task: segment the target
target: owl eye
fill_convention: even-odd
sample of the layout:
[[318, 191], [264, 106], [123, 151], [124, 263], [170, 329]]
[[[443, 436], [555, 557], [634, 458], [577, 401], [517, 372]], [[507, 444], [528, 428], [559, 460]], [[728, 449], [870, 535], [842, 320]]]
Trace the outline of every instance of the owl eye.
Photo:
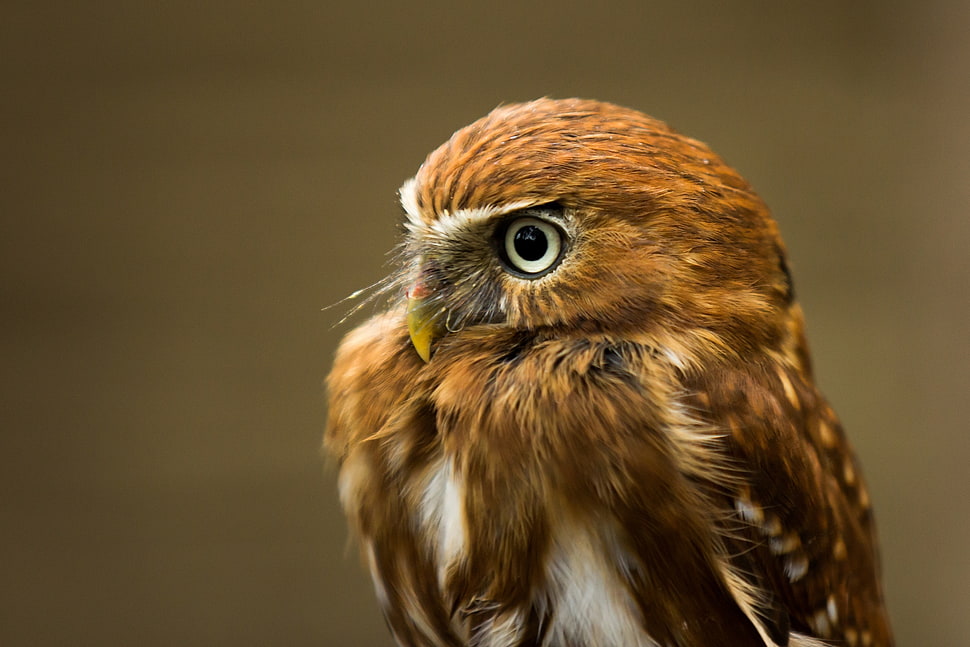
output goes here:
[[504, 260], [513, 273], [520, 273], [528, 278], [536, 278], [554, 266], [561, 256], [562, 246], [562, 235], [558, 227], [546, 221], [532, 217], [521, 217], [511, 221], [504, 231], [504, 240], [500, 246]]

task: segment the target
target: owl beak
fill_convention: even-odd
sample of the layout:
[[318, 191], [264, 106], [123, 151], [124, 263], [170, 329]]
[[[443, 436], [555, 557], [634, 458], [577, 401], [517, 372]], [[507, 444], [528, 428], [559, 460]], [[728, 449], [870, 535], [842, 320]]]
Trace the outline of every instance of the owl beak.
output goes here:
[[436, 309], [432, 301], [427, 298], [430, 293], [424, 285], [419, 282], [411, 286], [407, 292], [407, 323], [411, 342], [418, 354], [425, 363], [429, 362], [431, 358], [431, 347], [433, 340], [441, 336], [441, 327], [438, 321], [441, 313], [440, 309]]

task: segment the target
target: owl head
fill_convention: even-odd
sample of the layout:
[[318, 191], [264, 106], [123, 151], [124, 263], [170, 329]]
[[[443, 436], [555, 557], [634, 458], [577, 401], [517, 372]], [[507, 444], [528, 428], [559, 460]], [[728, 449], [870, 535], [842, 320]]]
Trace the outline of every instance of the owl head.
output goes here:
[[756, 349], [800, 346], [800, 321], [778, 231], [764, 204], [738, 174], [702, 143], [678, 134], [665, 124], [636, 111], [592, 100], [542, 100], [500, 107], [456, 133], [426, 159], [416, 175], [399, 190], [406, 217], [400, 282], [406, 283], [412, 339], [423, 359], [430, 360], [434, 345], [472, 326], [499, 326], [541, 334], [597, 334], [638, 339], [671, 350], [685, 367], [718, 354], [725, 357]]

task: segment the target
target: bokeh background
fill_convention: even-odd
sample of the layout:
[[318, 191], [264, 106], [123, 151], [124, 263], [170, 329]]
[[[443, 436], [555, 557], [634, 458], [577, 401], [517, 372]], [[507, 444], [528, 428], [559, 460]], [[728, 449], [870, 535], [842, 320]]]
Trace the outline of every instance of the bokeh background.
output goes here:
[[336, 342], [349, 326], [335, 326], [345, 308], [321, 309], [381, 277], [397, 232], [396, 188], [448, 134], [499, 104], [542, 96], [599, 98], [639, 108], [712, 145], [750, 180], [773, 208], [789, 246], [822, 386], [839, 410], [867, 468], [882, 537], [886, 586], [900, 645], [958, 646], [970, 636], [970, 284], [970, 6], [965, 2], [587, 2], [537, 3], [127, 2], [108, 0], [91, 3], [7, 2], [0, 16], [0, 133], [2, 137], [0, 260], [0, 425], [0, 642], [4, 645], [267, 645], [388, 646], [390, 642], [338, 508], [334, 476], [319, 450], [326, 412], [322, 386]]

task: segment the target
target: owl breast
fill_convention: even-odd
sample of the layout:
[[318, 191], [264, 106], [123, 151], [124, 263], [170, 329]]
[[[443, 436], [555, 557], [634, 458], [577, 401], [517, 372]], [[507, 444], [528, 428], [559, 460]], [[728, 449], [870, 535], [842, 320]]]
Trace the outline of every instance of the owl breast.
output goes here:
[[[632, 523], [648, 525], [639, 540], [653, 544], [680, 542], [700, 521], [681, 523], [676, 517], [648, 517], [630, 507], [629, 488], [645, 486], [657, 500], [659, 513], [668, 508], [689, 516], [698, 501], [690, 501], [681, 470], [670, 455], [676, 439], [692, 447], [699, 431], [643, 432], [642, 411], [653, 409], [670, 417], [678, 408], [644, 404], [648, 395], [625, 366], [633, 347], [552, 339], [519, 341], [519, 352], [485, 362], [470, 362], [468, 356], [488, 343], [480, 334], [509, 348], [511, 339], [495, 341], [495, 331], [467, 331], [436, 351], [441, 362], [424, 365], [416, 360], [399, 329], [376, 324], [370, 347], [404, 348], [373, 377], [374, 393], [360, 400], [358, 418], [371, 410], [368, 404], [387, 394], [380, 381], [395, 375], [410, 382], [394, 391], [403, 395], [391, 417], [374, 420], [378, 430], [347, 456], [341, 469], [340, 489], [345, 509], [359, 511], [358, 527], [379, 599], [391, 623], [418, 623], [395, 631], [435, 637], [433, 644], [449, 644], [443, 636], [453, 635], [462, 645], [515, 645], [540, 635], [543, 645], [625, 645], [649, 647], [663, 643], [650, 632], [659, 619], [645, 617], [640, 587], [676, 576], [676, 557], [657, 562], [662, 572], [646, 573], [620, 517], [629, 514]], [[597, 427], [610, 430], [606, 435], [590, 434]], [[665, 398], [670, 394], [658, 390], [652, 397]]]
[[[545, 544], [544, 567], [535, 582], [527, 582], [524, 572], [522, 585], [529, 587], [530, 597], [520, 608], [495, 615], [476, 631], [478, 646], [516, 644], [522, 640], [529, 615], [555, 609], [557, 613], [549, 615], [543, 631], [547, 645], [622, 645], [634, 647], [654, 647], [658, 644], [645, 632], [643, 618], [623, 580], [635, 567], [631, 557], [622, 547], [612, 526], [597, 527], [595, 523], [573, 519], [564, 511], [543, 510], [547, 519], [553, 519], [548, 540], [538, 535], [530, 538], [524, 559], [533, 557], [541, 544]], [[465, 509], [466, 484], [455, 472], [453, 457], [444, 457], [429, 467], [426, 483], [414, 521], [419, 528], [423, 548], [436, 568], [438, 586], [442, 592], [441, 605], [447, 605], [448, 589], [461, 589], [460, 575], [462, 556], [470, 551]], [[468, 634], [468, 627], [457, 617], [452, 625], [459, 635]], [[380, 575], [375, 574], [376, 585], [383, 586]], [[522, 532], [514, 527], [499, 532]]]
[[552, 621], [550, 644], [627, 645], [642, 647], [654, 647], [658, 645], [644, 630], [644, 620], [623, 579], [623, 572], [629, 574], [634, 564], [609, 529], [597, 528], [591, 524], [566, 521], [556, 526], [546, 576], [545, 602], [558, 611]]

